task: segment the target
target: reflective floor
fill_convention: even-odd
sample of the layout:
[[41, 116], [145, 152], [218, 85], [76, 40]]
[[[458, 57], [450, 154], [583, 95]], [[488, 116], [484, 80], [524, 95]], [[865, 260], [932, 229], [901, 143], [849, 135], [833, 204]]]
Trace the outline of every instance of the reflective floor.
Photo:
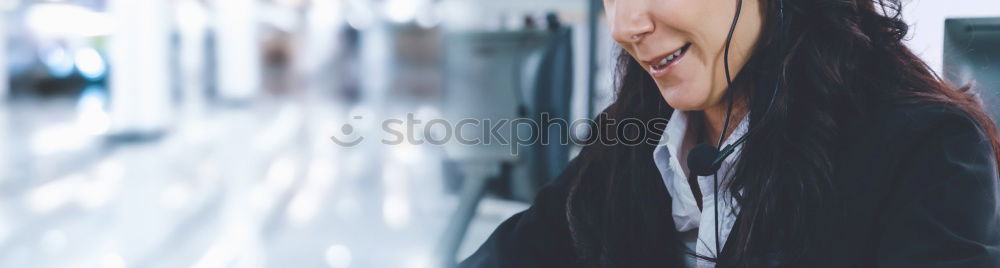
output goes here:
[[[458, 197], [444, 185], [441, 148], [417, 146], [387, 146], [368, 142], [352, 148], [337, 146], [328, 138], [343, 131], [342, 126], [352, 113], [379, 110], [359, 106], [339, 105], [304, 96], [291, 96], [245, 106], [182, 108], [170, 129], [157, 135], [135, 137], [96, 135], [106, 130], [107, 114], [88, 114], [77, 100], [15, 101], [0, 108], [0, 267], [434, 267], [436, 251]], [[485, 199], [458, 255], [467, 257], [504, 218], [526, 207], [523, 203]]]

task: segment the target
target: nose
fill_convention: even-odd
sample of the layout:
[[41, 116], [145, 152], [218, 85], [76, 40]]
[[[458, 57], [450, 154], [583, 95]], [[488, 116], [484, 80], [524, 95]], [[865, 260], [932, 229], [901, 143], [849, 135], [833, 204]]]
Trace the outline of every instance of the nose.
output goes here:
[[614, 10], [608, 13], [614, 17], [609, 19], [612, 37], [618, 42], [623, 44], [630, 43], [638, 43], [646, 36], [654, 31], [655, 27], [653, 22], [649, 15], [648, 7], [645, 0], [626, 0], [622, 1], [614, 1], [613, 5], [605, 7]]

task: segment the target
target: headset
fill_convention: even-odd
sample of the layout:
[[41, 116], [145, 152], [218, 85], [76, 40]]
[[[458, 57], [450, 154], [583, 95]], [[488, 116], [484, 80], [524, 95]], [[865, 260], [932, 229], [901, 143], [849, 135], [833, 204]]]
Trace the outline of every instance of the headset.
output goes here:
[[[713, 176], [714, 190], [715, 235], [716, 257], [721, 253], [720, 242], [718, 190], [719, 186], [718, 171], [723, 161], [734, 152], [737, 147], [745, 142], [749, 136], [756, 131], [759, 127], [752, 127], [735, 142], [719, 150], [725, 139], [731, 117], [734, 101], [732, 80], [729, 68], [729, 54], [730, 46], [737, 23], [740, 16], [743, 0], [737, 0], [737, 6], [724, 48], [724, 67], [728, 88], [727, 93], [728, 103], [722, 131], [716, 146], [705, 143], [696, 145], [689, 153], [687, 161], [689, 171], [693, 174], [699, 176]], [[774, 101], [785, 75], [785, 68], [779, 59], [779, 72], [768, 105], [762, 118], [766, 118], [771, 111]], [[784, 14], [783, 0], [778, 0], [778, 15], [779, 19], [778, 44], [780, 50], [784, 52], [785, 19]]]

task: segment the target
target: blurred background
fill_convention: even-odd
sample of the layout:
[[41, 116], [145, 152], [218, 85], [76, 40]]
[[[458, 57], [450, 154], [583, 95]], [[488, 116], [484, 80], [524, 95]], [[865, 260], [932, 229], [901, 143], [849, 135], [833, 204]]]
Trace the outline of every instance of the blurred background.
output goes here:
[[[614, 48], [597, 0], [0, 0], [0, 267], [446, 267], [472, 253], [502, 220], [526, 208], [538, 188], [557, 174], [579, 148], [568, 145], [517, 145], [517, 155], [504, 146], [456, 146], [452, 143], [381, 145], [382, 120], [396, 118], [409, 122], [469, 118], [535, 118], [544, 113], [569, 121], [591, 117], [610, 102]], [[906, 1], [904, 16], [914, 26], [909, 45], [938, 71], [957, 83], [974, 82], [995, 115], [1000, 98], [1000, 2], [994, 0]], [[427, 141], [442, 132], [425, 126], [404, 133]], [[570, 128], [568, 133], [542, 131], [546, 136], [586, 136], [585, 129]], [[355, 146], [341, 146], [332, 140], [368, 139]]]

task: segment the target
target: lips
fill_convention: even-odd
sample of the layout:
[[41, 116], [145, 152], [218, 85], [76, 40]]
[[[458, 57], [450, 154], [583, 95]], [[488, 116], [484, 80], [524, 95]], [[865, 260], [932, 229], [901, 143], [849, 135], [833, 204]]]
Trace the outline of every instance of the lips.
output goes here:
[[653, 76], [658, 76], [666, 73], [670, 67], [679, 62], [686, 53], [692, 44], [688, 43], [671, 53], [647, 62], [649, 66], [650, 72]]

